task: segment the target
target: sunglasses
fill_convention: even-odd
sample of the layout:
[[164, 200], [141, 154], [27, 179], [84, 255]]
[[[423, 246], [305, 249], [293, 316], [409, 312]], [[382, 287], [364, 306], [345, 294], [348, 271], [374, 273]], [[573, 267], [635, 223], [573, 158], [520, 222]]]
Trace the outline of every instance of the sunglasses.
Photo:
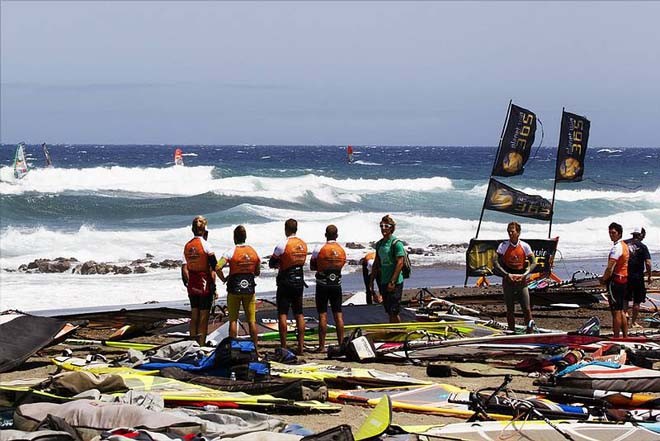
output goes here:
[[380, 226], [380, 228], [392, 228], [392, 225], [391, 224], [381, 223]]

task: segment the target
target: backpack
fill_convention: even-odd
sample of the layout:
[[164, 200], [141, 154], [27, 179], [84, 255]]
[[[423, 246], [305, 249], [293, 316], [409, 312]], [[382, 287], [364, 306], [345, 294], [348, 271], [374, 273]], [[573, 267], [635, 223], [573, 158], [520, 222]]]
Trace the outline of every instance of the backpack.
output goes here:
[[[403, 266], [401, 272], [404, 279], [409, 279], [412, 271], [412, 267], [408, 253], [404, 246]], [[394, 254], [394, 249], [397, 242], [403, 242], [399, 239], [395, 239], [392, 243], [390, 250], [392, 254], [392, 261], [396, 260], [396, 256]], [[377, 244], [377, 249], [382, 244], [382, 240]]]

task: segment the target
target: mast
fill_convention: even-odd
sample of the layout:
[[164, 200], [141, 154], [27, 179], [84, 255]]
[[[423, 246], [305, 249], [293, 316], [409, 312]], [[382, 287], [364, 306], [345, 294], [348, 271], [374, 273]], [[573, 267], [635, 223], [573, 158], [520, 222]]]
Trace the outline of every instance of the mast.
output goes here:
[[[492, 179], [493, 173], [495, 169], [495, 165], [499, 155], [502, 145], [503, 137], [510, 115], [510, 113], [512, 102], [511, 98], [507, 110], [507, 115], [504, 122], [502, 129], [497, 151], [495, 157], [491, 171], [491, 174], [489, 178], [489, 186], [490, 184], [490, 179]], [[477, 230], [475, 235], [475, 239], [478, 238], [479, 233], [485, 209], [487, 192], [483, 202], [481, 211]]]
[[[554, 214], [554, 208], [555, 198], [557, 183], [557, 172], [558, 168], [556, 163], [555, 166], [555, 174], [554, 178], [552, 198], [551, 205], [551, 209], [549, 225], [548, 238], [551, 238], [552, 225]], [[557, 155], [556, 162], [557, 162], [559, 158], [559, 150], [561, 147], [561, 128], [560, 130], [560, 138], [558, 144]], [[562, 107], [562, 122], [563, 120], [563, 116], [565, 111], [565, 107]]]

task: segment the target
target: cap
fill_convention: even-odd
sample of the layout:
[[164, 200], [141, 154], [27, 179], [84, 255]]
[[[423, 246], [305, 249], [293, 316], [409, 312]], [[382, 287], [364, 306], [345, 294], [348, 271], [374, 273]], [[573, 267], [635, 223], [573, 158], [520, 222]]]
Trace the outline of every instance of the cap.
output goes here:
[[637, 227], [639, 226], [632, 228], [631, 234], [635, 235], [636, 234], [641, 234], [643, 229], [643, 227]]

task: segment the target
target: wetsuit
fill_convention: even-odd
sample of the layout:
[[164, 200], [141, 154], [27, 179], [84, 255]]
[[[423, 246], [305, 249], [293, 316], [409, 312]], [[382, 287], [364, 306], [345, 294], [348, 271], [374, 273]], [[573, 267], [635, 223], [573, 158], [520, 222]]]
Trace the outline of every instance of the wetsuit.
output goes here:
[[342, 301], [341, 270], [346, 262], [346, 254], [342, 246], [332, 239], [322, 246], [315, 249], [310, 260], [310, 268], [316, 271], [316, 291], [315, 296], [317, 313], [327, 313], [328, 301], [334, 314], [342, 311]]
[[626, 297], [628, 278], [628, 269], [629, 251], [628, 247], [623, 240], [615, 242], [610, 251], [608, 258], [616, 261], [611, 278], [607, 281], [609, 294], [608, 299], [611, 310], [616, 311], [624, 310], [626, 303]]
[[650, 253], [646, 245], [639, 240], [634, 239], [630, 239], [625, 241], [628, 246], [629, 251], [628, 274], [628, 290], [626, 300], [628, 301], [632, 300], [636, 304], [644, 303], [646, 299], [646, 287], [644, 281], [644, 276], [646, 261], [651, 259]]
[[226, 284], [227, 288], [227, 303], [229, 314], [229, 321], [237, 321], [241, 303], [245, 312], [247, 322], [252, 323], [256, 322], [255, 277], [261, 261], [260, 257], [257, 253], [251, 246], [243, 244], [239, 244], [224, 254], [218, 264], [218, 269], [223, 267], [225, 264], [229, 264], [229, 273]]
[[216, 262], [215, 255], [207, 241], [202, 236], [196, 236], [184, 246], [184, 258], [186, 262], [189, 274], [187, 285], [187, 290], [189, 299], [193, 308], [210, 309], [212, 304], [214, 295], [211, 268], [215, 266]]
[[361, 260], [363, 280], [366, 292], [366, 300], [367, 304], [373, 304], [373, 296], [369, 293], [370, 287], [369, 282], [371, 273], [373, 269], [373, 265], [375, 258], [376, 252], [368, 252]]
[[305, 284], [304, 280], [303, 267], [305, 263], [307, 254], [307, 246], [305, 242], [297, 237], [293, 235], [288, 237], [286, 242], [278, 245], [273, 252], [271, 259], [271, 267], [275, 265], [279, 268], [277, 279], [277, 286], [276, 299], [278, 314], [287, 314], [290, 307], [295, 315], [303, 315], [303, 304], [302, 300]]
[[[530, 245], [520, 239], [514, 246], [508, 239], [499, 244], [497, 251], [498, 257], [503, 268], [507, 273], [514, 274], [525, 274], [527, 263], [529, 257], [533, 256], [533, 252]], [[530, 309], [530, 301], [529, 292], [525, 281], [519, 282], [513, 282], [504, 277], [502, 283], [505, 303], [507, 310], [513, 310], [515, 307], [515, 300], [518, 299], [522, 309], [526, 310]]]

